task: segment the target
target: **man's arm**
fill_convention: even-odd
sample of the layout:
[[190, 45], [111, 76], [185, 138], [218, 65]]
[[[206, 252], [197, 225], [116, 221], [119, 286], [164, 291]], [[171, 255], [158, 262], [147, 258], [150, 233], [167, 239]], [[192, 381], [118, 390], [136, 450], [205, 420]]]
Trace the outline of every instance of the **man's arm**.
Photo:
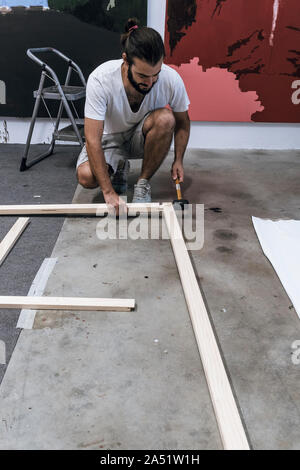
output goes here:
[[172, 166], [172, 178], [175, 179], [178, 177], [180, 182], [183, 182], [184, 176], [183, 163], [183, 159], [186, 148], [188, 143], [190, 132], [190, 121], [188, 111], [185, 112], [173, 113], [175, 118], [176, 123], [175, 127], [174, 136], [175, 149], [174, 162]]
[[104, 125], [104, 121], [100, 121], [88, 118], [85, 118], [85, 129], [86, 147], [90, 165], [92, 172], [100, 186], [106, 203], [117, 209], [119, 205], [124, 203], [114, 190], [112, 186], [108, 172], [104, 154], [101, 143]]

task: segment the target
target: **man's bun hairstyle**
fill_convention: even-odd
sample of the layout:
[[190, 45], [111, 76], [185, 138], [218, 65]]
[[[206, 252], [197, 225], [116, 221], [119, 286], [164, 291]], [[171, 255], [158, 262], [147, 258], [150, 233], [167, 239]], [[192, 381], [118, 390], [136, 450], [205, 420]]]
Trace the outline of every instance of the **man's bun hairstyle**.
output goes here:
[[158, 32], [151, 28], [145, 27], [140, 27], [138, 18], [129, 18], [125, 26], [125, 31], [121, 36], [121, 40], [122, 52], [126, 53], [128, 63], [131, 66], [135, 57], [145, 61], [154, 67], [161, 59], [165, 57], [165, 50], [162, 38]]

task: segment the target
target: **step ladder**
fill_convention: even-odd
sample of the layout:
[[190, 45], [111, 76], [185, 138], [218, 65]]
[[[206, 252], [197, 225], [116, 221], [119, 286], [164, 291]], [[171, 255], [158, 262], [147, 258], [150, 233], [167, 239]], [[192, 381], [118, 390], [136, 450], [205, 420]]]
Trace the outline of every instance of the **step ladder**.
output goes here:
[[[20, 167], [20, 171], [24, 171], [40, 161], [53, 154], [54, 147], [57, 140], [70, 141], [78, 141], [82, 148], [84, 144], [84, 126], [79, 117], [73, 102], [85, 98], [86, 94], [86, 82], [82, 72], [78, 65], [69, 58], [56, 49], [49, 47], [33, 48], [27, 50], [27, 56], [42, 67], [41, 77], [38, 89], [33, 92], [35, 103], [25, 148]], [[39, 155], [28, 163], [27, 162], [30, 146], [32, 136], [36, 119], [41, 102], [43, 102], [54, 128], [50, 145], [47, 151]], [[57, 76], [53, 69], [34, 55], [38, 53], [54, 53], [68, 63], [67, 72], [64, 85], [61, 85]], [[58, 113], [54, 122], [48, 108], [45, 100], [56, 100], [60, 101]], [[62, 129], [58, 129], [63, 110], [64, 108], [70, 121], [70, 125]], [[69, 86], [72, 71], [76, 71], [81, 80], [82, 86]], [[44, 88], [45, 78], [47, 78], [53, 81], [55, 85]], [[69, 102], [73, 108], [73, 113], [69, 104]]]

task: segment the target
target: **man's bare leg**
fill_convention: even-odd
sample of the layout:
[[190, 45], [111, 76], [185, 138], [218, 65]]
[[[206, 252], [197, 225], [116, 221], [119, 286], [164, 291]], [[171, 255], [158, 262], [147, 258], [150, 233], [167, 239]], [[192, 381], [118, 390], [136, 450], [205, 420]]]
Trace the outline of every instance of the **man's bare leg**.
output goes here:
[[[143, 128], [143, 133], [145, 136], [144, 155], [141, 174], [139, 179], [145, 179], [149, 180], [155, 173], [158, 169], [167, 155], [171, 145], [175, 127], [175, 119], [172, 111], [166, 108], [162, 108], [152, 112], [145, 121]], [[98, 183], [92, 172], [89, 162], [88, 160], [79, 166], [77, 170], [77, 178], [79, 183], [85, 188], [92, 189], [98, 187]]]
[[93, 174], [88, 160], [80, 165], [79, 166], [77, 170], [77, 177], [79, 184], [85, 188], [89, 189], [93, 189], [98, 187], [99, 186], [97, 181]]
[[143, 132], [145, 136], [144, 155], [141, 174], [139, 178], [149, 180], [159, 168], [163, 161], [167, 155], [171, 145], [175, 127], [175, 118], [171, 110], [166, 108], [162, 108], [152, 112], [145, 121], [143, 128]]

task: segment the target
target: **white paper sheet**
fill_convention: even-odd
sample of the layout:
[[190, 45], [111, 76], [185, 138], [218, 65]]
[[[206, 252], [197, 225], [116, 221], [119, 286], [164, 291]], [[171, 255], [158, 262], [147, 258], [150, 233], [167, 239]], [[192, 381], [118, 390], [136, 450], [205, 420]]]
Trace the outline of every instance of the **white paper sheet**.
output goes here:
[[276, 221], [268, 220], [252, 217], [253, 224], [264, 253], [270, 261], [282, 283], [299, 317], [300, 317], [300, 221], [294, 220], [280, 220]]

